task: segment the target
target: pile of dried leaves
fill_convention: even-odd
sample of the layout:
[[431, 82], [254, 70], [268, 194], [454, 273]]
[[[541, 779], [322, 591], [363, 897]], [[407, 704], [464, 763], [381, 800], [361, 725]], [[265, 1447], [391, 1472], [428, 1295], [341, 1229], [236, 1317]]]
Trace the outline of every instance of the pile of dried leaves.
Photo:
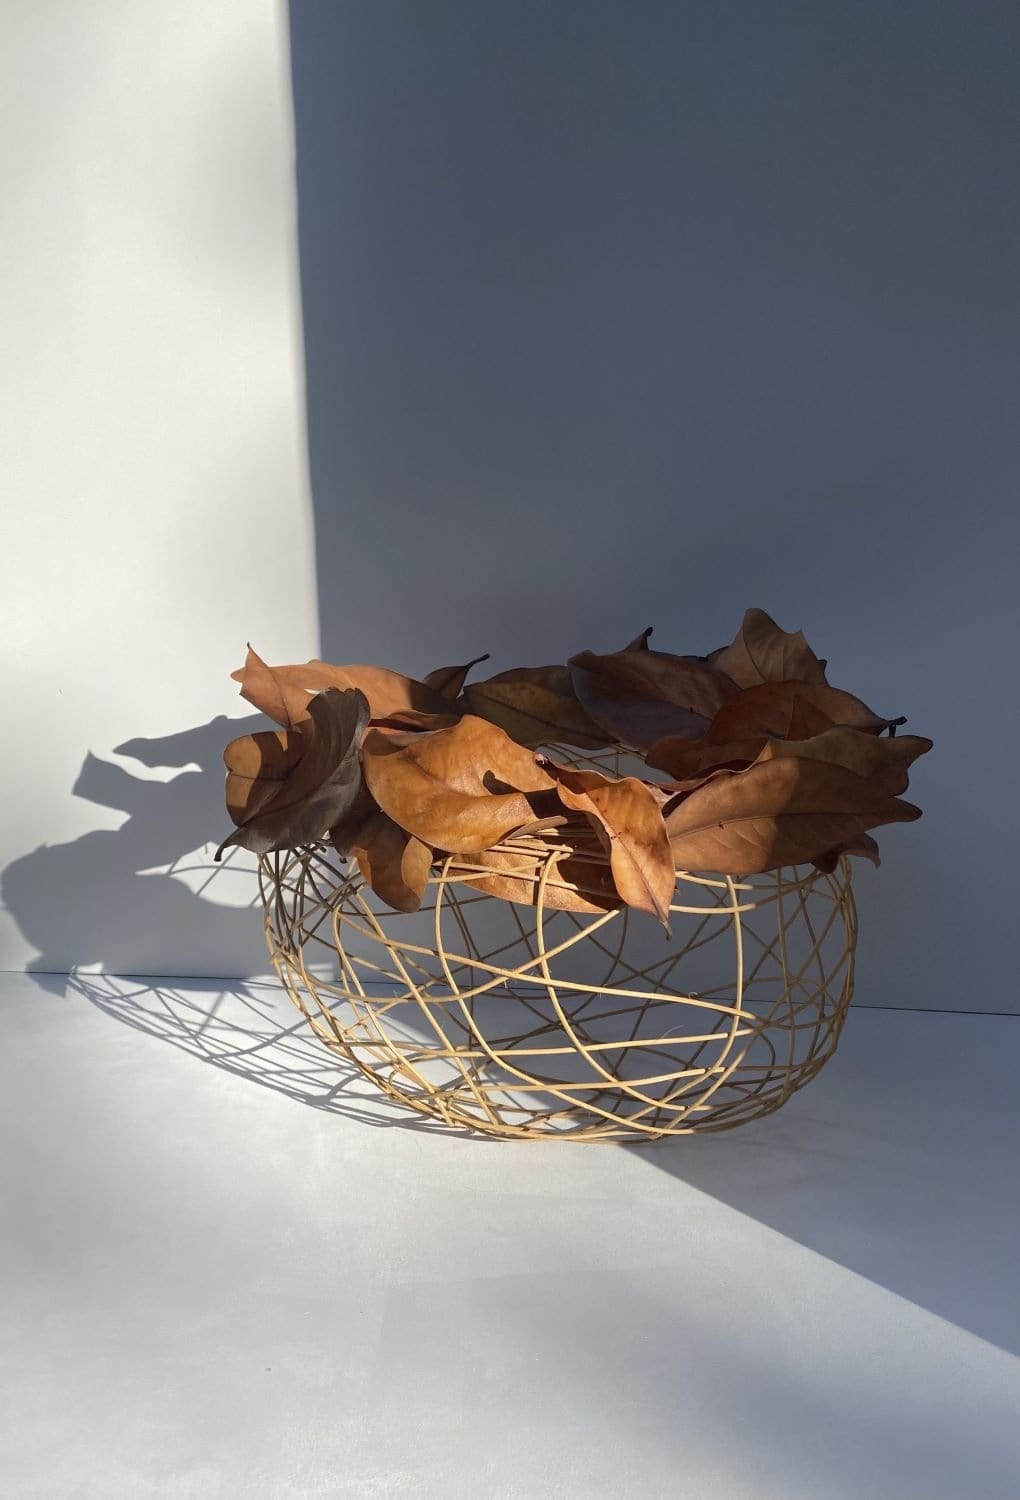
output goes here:
[[[919, 817], [920, 809], [902, 799], [912, 760], [932, 747], [928, 738], [894, 735], [902, 719], [880, 718], [856, 697], [827, 683], [824, 665], [800, 633], [786, 633], [762, 610], [749, 610], [734, 642], [705, 656], [678, 656], [650, 649], [648, 630], [619, 652], [578, 654], [564, 666], [515, 669], [468, 684], [475, 661], [415, 680], [384, 668], [311, 663], [270, 668], [250, 648], [244, 667], [233, 674], [245, 698], [283, 727], [234, 739], [226, 748], [227, 806], [237, 830], [224, 842], [261, 854], [330, 839], [341, 856], [354, 855], [366, 881], [386, 903], [403, 912], [417, 909], [433, 863], [449, 854], [468, 858], [476, 888], [513, 900], [532, 901], [547, 839], [562, 851], [546, 903], [596, 912], [625, 903], [666, 921], [677, 869], [743, 875], [809, 862], [830, 871], [844, 852], [879, 860], [871, 828]], [[644, 760], [648, 775], [614, 777], [571, 762], [622, 745]]]

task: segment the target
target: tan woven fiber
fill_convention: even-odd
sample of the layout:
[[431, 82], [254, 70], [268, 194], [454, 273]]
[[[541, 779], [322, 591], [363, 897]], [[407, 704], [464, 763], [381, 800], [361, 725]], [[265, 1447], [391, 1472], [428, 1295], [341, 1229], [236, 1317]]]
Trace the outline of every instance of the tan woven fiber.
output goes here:
[[816, 1074], [835, 1049], [851, 998], [857, 925], [847, 859], [830, 875], [805, 866], [743, 879], [678, 872], [668, 937], [652, 918], [622, 908], [592, 915], [554, 907], [558, 863], [572, 850], [551, 833], [509, 839], [498, 847], [532, 884], [532, 905], [498, 899], [475, 889], [482, 868], [464, 857], [448, 856], [434, 866], [420, 913], [391, 912], [324, 843], [268, 856], [259, 867], [269, 949], [281, 982], [324, 1044], [352, 1063], [392, 1099], [448, 1126], [505, 1138], [634, 1141], [729, 1129], [775, 1110]]

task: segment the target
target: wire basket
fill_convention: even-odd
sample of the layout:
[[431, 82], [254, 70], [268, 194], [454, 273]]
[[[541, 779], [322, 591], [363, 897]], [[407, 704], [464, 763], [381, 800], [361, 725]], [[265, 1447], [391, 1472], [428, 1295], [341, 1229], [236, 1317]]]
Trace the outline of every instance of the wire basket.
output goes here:
[[449, 1127], [505, 1138], [635, 1141], [728, 1129], [771, 1113], [814, 1076], [835, 1050], [852, 996], [857, 922], [847, 858], [831, 874], [802, 866], [742, 879], [678, 871], [668, 937], [653, 919], [619, 906], [592, 914], [559, 907], [557, 867], [574, 852], [553, 832], [509, 839], [497, 849], [522, 884], [519, 902], [489, 896], [476, 888], [486, 872], [463, 856], [438, 857], [418, 913], [392, 912], [325, 843], [269, 855], [259, 865], [269, 951], [283, 985], [324, 1044], [354, 1065], [392, 1099]]

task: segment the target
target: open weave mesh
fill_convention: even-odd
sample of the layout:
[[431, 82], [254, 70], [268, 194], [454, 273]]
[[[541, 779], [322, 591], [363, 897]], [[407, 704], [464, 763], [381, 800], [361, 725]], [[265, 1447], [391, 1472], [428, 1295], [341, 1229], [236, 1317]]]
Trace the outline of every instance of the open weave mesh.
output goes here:
[[356, 1066], [392, 1099], [453, 1126], [501, 1137], [620, 1141], [728, 1129], [773, 1111], [816, 1074], [835, 1049], [852, 995], [856, 918], [846, 858], [831, 875], [804, 866], [743, 879], [678, 872], [668, 937], [652, 918], [625, 908], [591, 915], [552, 907], [559, 861], [572, 851], [552, 834], [507, 839], [498, 849], [520, 860], [521, 875], [532, 882], [532, 905], [494, 898], [474, 888], [482, 869], [465, 856], [450, 856], [435, 866], [419, 913], [393, 913], [325, 843], [265, 857], [259, 867], [268, 944], [279, 978], [322, 1042]]

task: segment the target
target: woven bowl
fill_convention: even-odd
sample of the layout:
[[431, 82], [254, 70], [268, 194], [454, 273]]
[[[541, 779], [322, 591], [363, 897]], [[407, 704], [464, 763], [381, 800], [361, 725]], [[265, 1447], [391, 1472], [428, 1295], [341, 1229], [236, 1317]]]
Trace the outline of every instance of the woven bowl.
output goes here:
[[321, 1040], [402, 1105], [452, 1127], [508, 1138], [633, 1141], [732, 1128], [775, 1110], [816, 1074], [835, 1049], [852, 995], [857, 924], [847, 859], [830, 875], [802, 866], [744, 879], [678, 872], [668, 936], [652, 918], [620, 908], [588, 915], [556, 906], [557, 867], [572, 851], [550, 834], [506, 840], [499, 848], [521, 880], [522, 901], [508, 901], [479, 892], [480, 868], [462, 855], [439, 858], [419, 912], [401, 915], [380, 904], [358, 873], [323, 843], [265, 857], [259, 866], [268, 946], [280, 979]]

